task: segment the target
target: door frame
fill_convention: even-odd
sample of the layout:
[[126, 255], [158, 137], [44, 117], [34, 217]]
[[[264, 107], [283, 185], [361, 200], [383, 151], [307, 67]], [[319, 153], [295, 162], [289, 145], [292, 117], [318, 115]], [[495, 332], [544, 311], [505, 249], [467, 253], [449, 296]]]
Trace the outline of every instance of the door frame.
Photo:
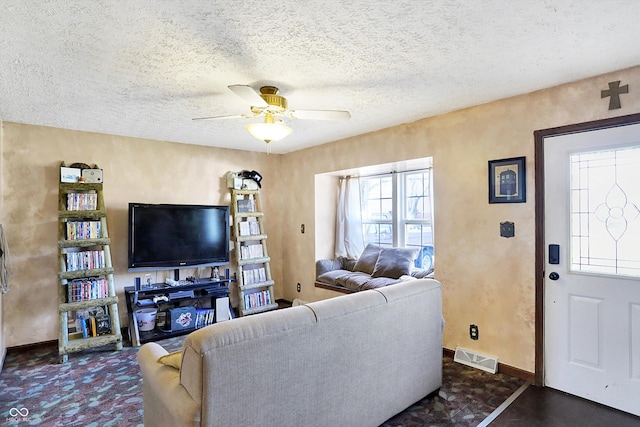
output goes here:
[[534, 131], [534, 157], [535, 163], [534, 167], [535, 187], [535, 385], [544, 386], [544, 324], [545, 262], [544, 219], [545, 215], [544, 190], [545, 185], [544, 176], [544, 141], [546, 137], [597, 130], [640, 123], [640, 113], [616, 117]]

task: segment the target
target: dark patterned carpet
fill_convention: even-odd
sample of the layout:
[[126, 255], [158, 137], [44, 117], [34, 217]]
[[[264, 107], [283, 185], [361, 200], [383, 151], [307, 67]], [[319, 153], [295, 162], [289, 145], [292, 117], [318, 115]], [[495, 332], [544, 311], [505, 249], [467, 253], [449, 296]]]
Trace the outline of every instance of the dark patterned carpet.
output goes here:
[[[121, 352], [109, 350], [95, 350], [70, 355], [68, 364], [58, 364], [57, 347], [50, 345], [27, 350], [9, 350], [0, 377], [0, 425], [24, 426], [31, 425], [54, 426], [142, 426], [143, 418], [141, 382], [140, 372], [135, 357], [138, 349], [126, 346]], [[494, 375], [453, 362], [451, 358], [443, 357], [443, 385], [437, 396], [427, 397], [384, 423], [385, 427], [444, 426], [476, 426], [525, 382], [502, 374]], [[159, 342], [169, 351], [180, 349], [184, 336]]]

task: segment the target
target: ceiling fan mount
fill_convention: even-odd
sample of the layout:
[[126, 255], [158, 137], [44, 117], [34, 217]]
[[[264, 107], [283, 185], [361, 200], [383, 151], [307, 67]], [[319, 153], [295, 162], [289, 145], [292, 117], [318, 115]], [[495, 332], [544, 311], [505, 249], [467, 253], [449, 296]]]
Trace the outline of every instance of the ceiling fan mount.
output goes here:
[[287, 99], [282, 96], [278, 95], [279, 89], [274, 86], [264, 86], [260, 88], [260, 96], [268, 106], [262, 107], [251, 105], [251, 111], [255, 114], [282, 114], [287, 110], [288, 104]]

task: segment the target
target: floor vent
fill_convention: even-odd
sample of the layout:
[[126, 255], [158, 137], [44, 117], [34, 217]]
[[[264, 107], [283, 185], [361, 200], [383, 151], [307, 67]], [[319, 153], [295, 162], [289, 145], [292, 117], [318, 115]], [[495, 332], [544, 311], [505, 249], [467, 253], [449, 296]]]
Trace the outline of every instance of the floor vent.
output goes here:
[[459, 347], [455, 349], [454, 361], [456, 362], [482, 370], [495, 374], [498, 369], [498, 358], [484, 355], [465, 349]]

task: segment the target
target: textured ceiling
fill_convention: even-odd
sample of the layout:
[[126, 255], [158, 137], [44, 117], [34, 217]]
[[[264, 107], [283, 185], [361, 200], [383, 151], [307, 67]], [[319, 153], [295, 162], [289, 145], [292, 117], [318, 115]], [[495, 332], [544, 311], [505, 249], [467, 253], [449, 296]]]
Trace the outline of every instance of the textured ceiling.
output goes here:
[[266, 84], [278, 86], [292, 109], [345, 109], [353, 114], [349, 122], [285, 120], [294, 133], [271, 146], [274, 154], [293, 151], [463, 108], [640, 64], [640, 0], [406, 0], [240, 1], [218, 0], [124, 1], [0, 0], [0, 120], [195, 144], [265, 152], [265, 144], [248, 135], [243, 126], [255, 119], [192, 121], [194, 117], [249, 113], [249, 106], [226, 87], [232, 84], [246, 84], [257, 88]]

